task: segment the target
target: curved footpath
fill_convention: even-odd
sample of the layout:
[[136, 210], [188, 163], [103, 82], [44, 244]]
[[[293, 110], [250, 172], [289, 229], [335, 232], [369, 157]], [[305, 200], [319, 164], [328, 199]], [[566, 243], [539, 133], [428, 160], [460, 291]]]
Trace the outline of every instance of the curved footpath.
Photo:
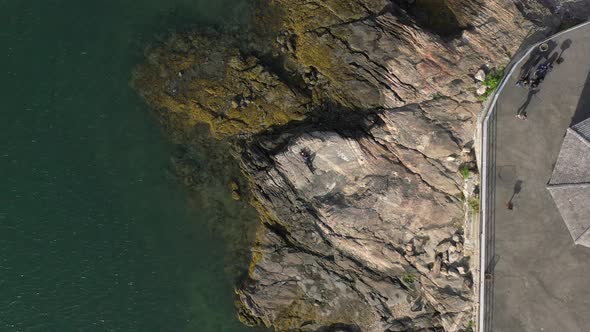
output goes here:
[[[480, 307], [478, 327], [480, 332], [525, 331], [586, 331], [590, 323], [590, 249], [575, 245], [546, 188], [567, 127], [590, 116], [590, 21], [559, 33], [546, 40], [550, 49], [540, 55], [538, 42], [512, 65], [482, 117], [481, 174], [481, 192]], [[554, 68], [540, 85], [538, 91], [514, 86], [523, 69], [548, 61], [554, 63]], [[515, 117], [519, 109], [529, 115], [525, 121]], [[508, 209], [507, 204], [511, 199], [514, 208]]]

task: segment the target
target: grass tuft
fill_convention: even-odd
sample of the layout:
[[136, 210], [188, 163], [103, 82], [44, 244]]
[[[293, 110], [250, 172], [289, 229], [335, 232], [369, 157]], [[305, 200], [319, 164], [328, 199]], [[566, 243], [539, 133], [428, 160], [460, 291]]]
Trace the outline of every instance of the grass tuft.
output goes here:
[[403, 275], [402, 280], [403, 282], [407, 284], [411, 284], [415, 282], [416, 278], [415, 277], [412, 273], [407, 273]]
[[470, 177], [472, 172], [471, 172], [470, 168], [466, 166], [463, 166], [459, 168], [459, 171], [463, 178], [466, 180]]
[[486, 91], [483, 95], [479, 96], [479, 99], [483, 101], [484, 100], [491, 94], [494, 92], [502, 80], [503, 76], [504, 78], [505, 71], [504, 67], [499, 69], [496, 69], [487, 74], [485, 79], [482, 84], [486, 86], [487, 87]]

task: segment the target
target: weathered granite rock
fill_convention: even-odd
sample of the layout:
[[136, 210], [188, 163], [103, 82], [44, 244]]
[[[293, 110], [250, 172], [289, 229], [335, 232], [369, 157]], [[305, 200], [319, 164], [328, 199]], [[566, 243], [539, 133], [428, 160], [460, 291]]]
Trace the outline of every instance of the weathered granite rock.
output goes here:
[[485, 80], [486, 75], [483, 69], [481, 69], [477, 71], [477, 72], [474, 76], [475, 80], [481, 82]]
[[481, 96], [485, 94], [487, 90], [487, 86], [483, 85], [481, 85], [477, 88], [476, 93], [479, 96]]
[[470, 161], [474, 127], [481, 105], [476, 95], [474, 74], [483, 68], [503, 67], [532, 28], [553, 15], [545, 1], [465, 0], [277, 0], [267, 3], [258, 16], [254, 35], [207, 32], [178, 34], [148, 50], [148, 61], [138, 68], [133, 84], [158, 112], [166, 128], [174, 136], [190, 136], [198, 123], [206, 123], [214, 135], [233, 142], [242, 168], [250, 182], [253, 202], [261, 217], [247, 277], [236, 288], [240, 318], [245, 324], [271, 326], [277, 331], [406, 331], [425, 330], [465, 331], [473, 317], [473, 277], [469, 257], [463, 245], [462, 177], [458, 173], [459, 168]]
[[[245, 321], [263, 323], [280, 331], [295, 327], [303, 331], [313, 331], [334, 322], [359, 326], [362, 331], [384, 331], [400, 324], [406, 329], [433, 327], [425, 318], [443, 307], [444, 312], [458, 314], [471, 309], [471, 290], [464, 285], [462, 278], [425, 277], [435, 259], [435, 249], [439, 243], [451, 240], [462, 220], [461, 204], [458, 199], [431, 186], [405, 167], [394, 154], [395, 142], [378, 142], [370, 133], [386, 126], [383, 119], [396, 113], [379, 115], [371, 127], [349, 132], [347, 137], [332, 131], [316, 131], [290, 135], [280, 142], [274, 137], [259, 137], [256, 145], [243, 157], [244, 165], [258, 187], [254, 190], [260, 203], [268, 209], [267, 227], [261, 230], [256, 247], [256, 259], [251, 266], [248, 284], [239, 290], [240, 300], [244, 306], [241, 313]], [[410, 288], [402, 281], [407, 274], [421, 276]], [[413, 302], [422, 297], [425, 304], [420, 310], [411, 310]], [[405, 259], [404, 254], [407, 243], [411, 243], [412, 260]], [[303, 149], [311, 152], [311, 167], [301, 155]], [[432, 149], [439, 145], [443, 151], [447, 143], [432, 141]], [[442, 287], [447, 291], [434, 291]]]
[[[460, 79], [476, 71], [485, 63], [507, 62], [511, 49], [515, 49], [526, 33], [528, 23], [523, 21], [515, 7], [504, 1], [451, 0], [445, 1], [388, 1], [384, 0], [362, 1], [327, 1], [315, 2], [282, 0], [278, 1], [287, 14], [283, 27], [295, 36], [297, 48], [294, 55], [301, 64], [315, 67], [331, 81], [327, 93], [342, 105], [361, 108], [398, 107], [411, 102], [425, 101], [435, 93], [452, 97], [467, 89], [470, 83]], [[441, 18], [436, 21], [423, 16], [431, 13]]]

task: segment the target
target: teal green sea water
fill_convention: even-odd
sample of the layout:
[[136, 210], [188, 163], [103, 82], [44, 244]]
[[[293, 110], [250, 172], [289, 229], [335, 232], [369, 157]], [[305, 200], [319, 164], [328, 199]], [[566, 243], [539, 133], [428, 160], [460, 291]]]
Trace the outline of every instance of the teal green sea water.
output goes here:
[[141, 59], [141, 50], [155, 35], [188, 23], [211, 24], [247, 20], [247, 0], [115, 0], [93, 1], [67, 0], [0, 0], [0, 225], [0, 331], [216, 331], [251, 331], [234, 318], [232, 277], [227, 274], [229, 240], [210, 225], [212, 216], [225, 221], [240, 206], [222, 200], [227, 194], [223, 186], [211, 189], [221, 201], [203, 206], [191, 201], [185, 189], [169, 172], [172, 150], [153, 117], [128, 84], [133, 66]]

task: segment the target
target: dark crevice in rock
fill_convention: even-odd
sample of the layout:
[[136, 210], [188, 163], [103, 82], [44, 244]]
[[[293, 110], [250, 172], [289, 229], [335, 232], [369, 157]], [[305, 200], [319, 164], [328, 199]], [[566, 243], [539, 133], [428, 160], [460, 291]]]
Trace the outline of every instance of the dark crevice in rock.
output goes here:
[[318, 332], [362, 332], [361, 328], [359, 326], [340, 323], [335, 323], [337, 324], [332, 324], [328, 326], [323, 327], [315, 331]]
[[462, 31], [471, 28], [470, 24], [461, 23], [462, 19], [457, 14], [455, 8], [457, 1], [451, 0], [392, 0], [393, 5], [392, 12], [401, 17], [407, 16], [419, 26], [428, 31], [439, 36], [445, 40], [449, 40], [460, 37]]
[[309, 30], [306, 31], [306, 33], [315, 33], [319, 35], [323, 35], [329, 30], [335, 28], [341, 27], [360, 22], [362, 22], [370, 20], [374, 20], [378, 15], [379, 14], [371, 14], [371, 15], [343, 22], [336, 23], [331, 25], [314, 27], [316, 28]]
[[322, 104], [313, 107], [306, 119], [298, 121], [291, 121], [284, 125], [274, 126], [246, 140], [242, 141], [241, 145], [248, 150], [252, 150], [252, 146], [259, 147], [259, 152], [264, 151], [264, 155], [275, 155], [285, 150], [290, 143], [290, 139], [304, 133], [311, 133], [317, 131], [328, 131], [335, 132], [343, 137], [356, 139], [365, 136], [372, 127], [382, 124], [382, 122], [377, 115], [383, 111], [379, 109], [349, 109], [336, 104], [326, 99]]
[[[274, 55], [270, 53], [262, 53], [252, 50], [250, 54], [254, 56], [259, 60], [259, 64], [269, 72], [274, 74], [291, 89], [296, 94], [300, 94], [310, 98], [312, 97], [312, 93], [302, 76], [298, 71], [289, 68], [288, 63], [288, 56], [281, 54]], [[292, 38], [297, 38], [293, 34]]]
[[[368, 53], [364, 51], [353, 47], [348, 40], [340, 37], [334, 33], [329, 29], [327, 29], [322, 32], [318, 32], [321, 34], [328, 34], [347, 48], [351, 54], [356, 54], [360, 55], [379, 70], [374, 71], [366, 68], [353, 61], [348, 63], [358, 69], [361, 69], [372, 77], [385, 89], [391, 92], [400, 103], [405, 103], [404, 99], [394, 89], [395, 85], [399, 85], [400, 88], [417, 93], [416, 89], [411, 85], [403, 82], [393, 73], [387, 68], [380, 63], [372, 59]], [[381, 77], [377, 77], [377, 75], [383, 76], [388, 75], [392, 76], [396, 82], [390, 82], [387, 78]], [[392, 86], [391, 83], [399, 83]]]

